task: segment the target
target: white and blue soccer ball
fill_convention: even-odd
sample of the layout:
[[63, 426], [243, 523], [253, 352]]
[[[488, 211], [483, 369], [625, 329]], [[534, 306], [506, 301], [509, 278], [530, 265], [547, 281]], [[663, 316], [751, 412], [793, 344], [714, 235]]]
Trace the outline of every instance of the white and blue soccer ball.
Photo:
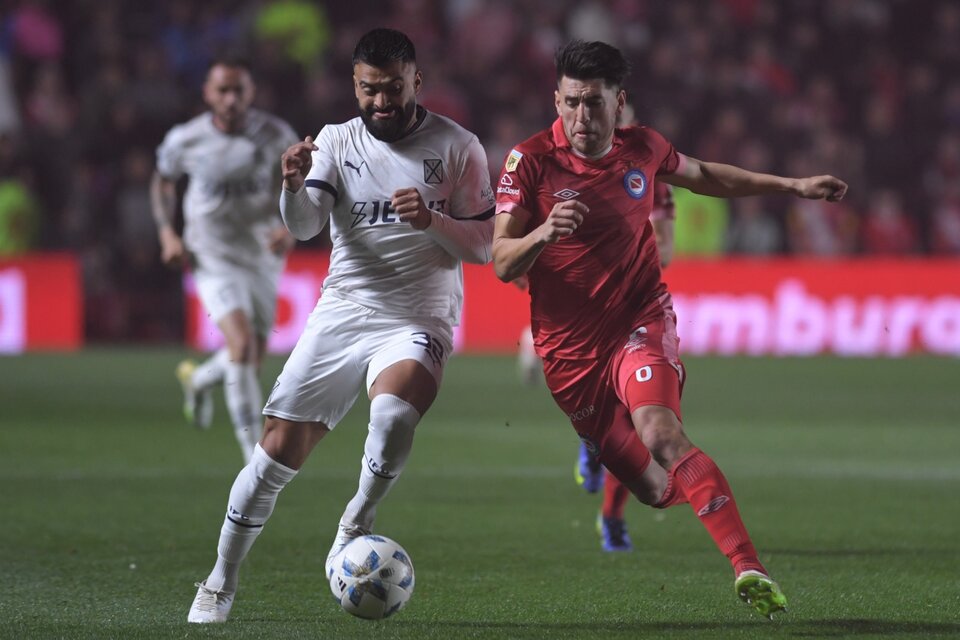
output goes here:
[[389, 617], [404, 607], [412, 595], [415, 581], [414, 570], [410, 557], [398, 543], [386, 537], [377, 535], [364, 535], [351, 540], [334, 560], [328, 572], [330, 588], [335, 598], [346, 612], [358, 617], [368, 619], [379, 619]]

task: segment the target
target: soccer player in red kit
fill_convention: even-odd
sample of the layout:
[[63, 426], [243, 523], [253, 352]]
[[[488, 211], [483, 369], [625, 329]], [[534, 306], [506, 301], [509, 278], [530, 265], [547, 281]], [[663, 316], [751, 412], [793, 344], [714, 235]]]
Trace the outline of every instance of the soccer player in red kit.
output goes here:
[[[624, 514], [626, 504], [629, 500], [630, 492], [613, 474], [606, 470], [596, 458], [586, 443], [581, 442], [575, 469], [575, 480], [589, 493], [594, 493], [603, 488], [603, 500], [597, 525], [601, 540], [601, 549], [610, 552], [631, 551], [633, 546], [627, 530]], [[654, 192], [653, 203], [650, 219], [653, 229], [661, 268], [666, 267], [672, 259], [674, 244], [674, 231], [675, 209], [671, 186], [661, 181], [654, 181]], [[530, 349], [534, 348], [530, 338]]]
[[685, 377], [670, 294], [663, 281], [650, 218], [654, 179], [710, 196], [731, 197], [783, 192], [810, 199], [841, 200], [848, 185], [833, 176], [786, 178], [698, 160], [680, 153], [661, 134], [647, 127], [614, 128], [627, 96], [622, 85], [630, 67], [620, 51], [606, 43], [577, 41], [558, 50], [555, 102], [559, 117], [552, 126], [515, 147], [508, 155], [498, 185], [493, 257], [497, 277], [507, 282], [528, 274], [534, 341], [549, 389], [581, 438], [604, 464], [641, 502], [660, 509], [687, 501], [733, 567], [737, 595], [767, 618], [786, 608], [786, 597], [761, 563], [739, 514], [730, 486], [713, 460], [688, 440], [681, 423], [680, 396]]

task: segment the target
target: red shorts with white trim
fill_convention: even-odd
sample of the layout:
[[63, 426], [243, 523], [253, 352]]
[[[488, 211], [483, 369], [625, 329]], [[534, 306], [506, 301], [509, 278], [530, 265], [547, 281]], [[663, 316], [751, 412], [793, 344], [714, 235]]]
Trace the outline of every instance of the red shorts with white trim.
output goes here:
[[608, 352], [609, 356], [586, 360], [544, 358], [545, 380], [556, 402], [567, 415], [578, 434], [604, 466], [625, 484], [638, 479], [650, 461], [650, 455], [637, 434], [631, 419], [631, 412], [641, 406], [653, 405], [667, 407], [681, 419], [680, 403], [685, 373], [679, 354], [675, 315], [667, 297], [655, 311], [646, 315], [635, 326], [633, 330]]

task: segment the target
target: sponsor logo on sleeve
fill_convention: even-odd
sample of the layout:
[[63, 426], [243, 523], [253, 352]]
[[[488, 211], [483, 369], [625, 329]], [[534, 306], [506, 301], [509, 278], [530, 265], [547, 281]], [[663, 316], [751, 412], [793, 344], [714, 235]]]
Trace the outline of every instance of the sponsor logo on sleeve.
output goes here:
[[500, 180], [500, 185], [497, 189], [497, 194], [504, 194], [514, 196], [518, 196], [520, 192], [519, 188], [513, 188], [514, 182], [509, 173], [505, 173]]
[[505, 170], [508, 172], [513, 172], [517, 167], [519, 163], [523, 156], [524, 155], [513, 148], [508, 156], [505, 166]]
[[490, 185], [485, 184], [481, 189], [481, 193], [480, 195], [481, 199], [489, 203], [493, 203], [495, 196], [493, 189]]

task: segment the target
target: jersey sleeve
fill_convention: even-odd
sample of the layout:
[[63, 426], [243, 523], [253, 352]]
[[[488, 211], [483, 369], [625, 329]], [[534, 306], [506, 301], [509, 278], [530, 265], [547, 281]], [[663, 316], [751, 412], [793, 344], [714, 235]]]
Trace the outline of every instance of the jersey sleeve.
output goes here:
[[670, 142], [657, 131], [647, 128], [650, 138], [650, 142], [655, 154], [660, 160], [656, 173], [667, 175], [677, 173], [680, 168], [682, 157]]
[[186, 172], [184, 165], [184, 152], [185, 148], [184, 141], [185, 133], [183, 127], [179, 125], [169, 131], [156, 152], [156, 169], [163, 178], [176, 181]]
[[485, 219], [492, 218], [495, 201], [491, 186], [486, 154], [482, 146], [476, 136], [472, 136], [464, 150], [462, 158], [459, 178], [452, 194], [448, 212], [451, 217], [461, 219]]
[[326, 126], [317, 134], [314, 144], [319, 148], [312, 153], [312, 166], [305, 180], [305, 185], [310, 198], [315, 204], [319, 204], [320, 192], [329, 193], [335, 201], [339, 197], [338, 189], [339, 163], [338, 159], [339, 151], [339, 142], [333, 126]]
[[536, 207], [536, 170], [533, 159], [514, 147], [507, 156], [496, 187], [496, 213], [508, 213], [516, 207], [520, 207], [529, 212], [533, 212]]

